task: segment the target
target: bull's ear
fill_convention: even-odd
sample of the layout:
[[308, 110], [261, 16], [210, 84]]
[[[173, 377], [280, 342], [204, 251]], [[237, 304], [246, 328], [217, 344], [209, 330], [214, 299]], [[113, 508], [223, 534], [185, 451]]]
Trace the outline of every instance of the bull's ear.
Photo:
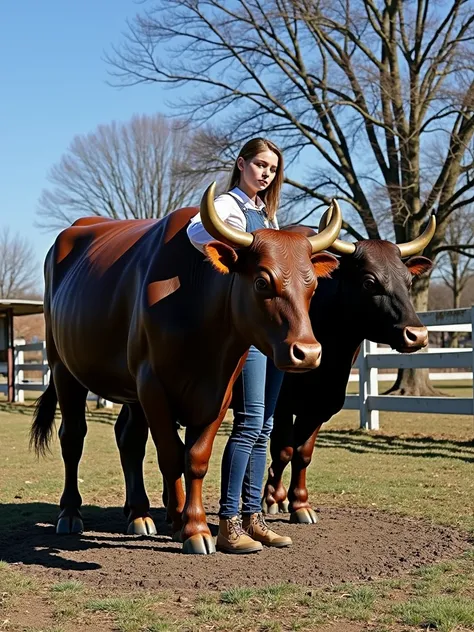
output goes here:
[[329, 278], [331, 274], [339, 265], [339, 260], [331, 254], [323, 252], [315, 253], [311, 258], [317, 277]]
[[433, 264], [431, 260], [425, 257], [421, 256], [413, 256], [405, 262], [405, 264], [410, 272], [414, 276], [419, 276], [424, 273], [428, 271], [432, 268]]
[[212, 241], [204, 245], [204, 253], [215, 269], [222, 274], [227, 274], [233, 271], [238, 258], [236, 251], [231, 247], [219, 241]]

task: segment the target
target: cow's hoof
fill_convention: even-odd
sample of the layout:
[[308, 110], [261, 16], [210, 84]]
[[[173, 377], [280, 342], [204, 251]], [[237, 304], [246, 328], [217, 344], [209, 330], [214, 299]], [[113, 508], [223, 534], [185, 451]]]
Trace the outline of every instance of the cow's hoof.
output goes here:
[[265, 500], [263, 504], [263, 512], [269, 515], [275, 515], [279, 513], [279, 507], [278, 503], [276, 503], [268, 504]]
[[191, 554], [206, 555], [215, 553], [216, 551], [214, 540], [210, 534], [197, 534], [184, 541], [182, 551], [186, 554]]
[[65, 515], [59, 517], [56, 528], [56, 534], [64, 535], [65, 534], [79, 534], [83, 533], [84, 527], [82, 519], [78, 516], [69, 516]]
[[287, 500], [285, 500], [278, 503], [279, 513], [288, 513], [289, 511], [289, 501]]
[[318, 521], [318, 517], [316, 513], [313, 509], [309, 508], [301, 508], [291, 512], [290, 519], [290, 523], [303, 524], [316, 524]]
[[157, 531], [156, 527], [151, 517], [142, 517], [136, 518], [129, 523], [127, 530], [127, 535], [136, 535], [143, 536], [156, 535]]

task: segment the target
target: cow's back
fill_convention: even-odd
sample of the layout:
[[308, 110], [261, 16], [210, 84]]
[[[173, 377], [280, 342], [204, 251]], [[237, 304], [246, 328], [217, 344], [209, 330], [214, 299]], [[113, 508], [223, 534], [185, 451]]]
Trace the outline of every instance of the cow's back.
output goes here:
[[[136, 399], [134, 380], [129, 368], [129, 347], [138, 345], [137, 316], [147, 284], [149, 271], [163, 255], [163, 249], [179, 258], [182, 249], [193, 249], [187, 238], [184, 226], [197, 209], [182, 209], [161, 220], [107, 220], [103, 218], [84, 218], [62, 232], [48, 254], [45, 266], [45, 313], [48, 340], [54, 344], [54, 352], [77, 379], [93, 391], [95, 386], [101, 386], [104, 374], [114, 387], [106, 395], [121, 402]], [[97, 392], [104, 393], [104, 389], [98, 388]], [[172, 241], [172, 247], [165, 248]]]

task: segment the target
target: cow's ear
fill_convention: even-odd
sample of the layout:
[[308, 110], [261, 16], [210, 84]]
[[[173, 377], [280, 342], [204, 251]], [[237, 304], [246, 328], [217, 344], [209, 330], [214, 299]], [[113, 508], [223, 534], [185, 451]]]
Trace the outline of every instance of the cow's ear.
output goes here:
[[328, 253], [323, 252], [314, 254], [311, 258], [316, 275], [323, 278], [329, 278], [331, 274], [339, 265], [339, 260], [335, 257]]
[[429, 271], [432, 268], [433, 264], [431, 260], [425, 257], [421, 256], [414, 256], [407, 260], [405, 264], [410, 272], [414, 276], [419, 276], [424, 273]]
[[204, 245], [204, 253], [215, 269], [222, 274], [227, 274], [233, 271], [238, 258], [236, 251], [231, 247], [219, 241], [212, 241]]

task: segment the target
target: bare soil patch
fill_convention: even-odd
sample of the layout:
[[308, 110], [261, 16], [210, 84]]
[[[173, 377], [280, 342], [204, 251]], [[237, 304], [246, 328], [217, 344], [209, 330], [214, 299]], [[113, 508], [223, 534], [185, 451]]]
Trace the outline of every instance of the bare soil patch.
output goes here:
[[[126, 590], [133, 588], [184, 590], [222, 590], [237, 586], [260, 586], [290, 583], [318, 586], [351, 581], [360, 581], [397, 576], [418, 567], [458, 557], [470, 546], [467, 535], [452, 528], [431, 524], [426, 521], [375, 510], [325, 507], [320, 510], [320, 522], [315, 525], [291, 525], [286, 515], [267, 519], [278, 531], [293, 538], [293, 547], [278, 550], [266, 548], [259, 554], [240, 556], [220, 553], [210, 556], [190, 556], [181, 554], [181, 546], [171, 541], [169, 535], [140, 538], [124, 535], [125, 522], [120, 508], [84, 507], [85, 531], [81, 536], [56, 536], [52, 524], [34, 523], [34, 512], [27, 520], [20, 503], [18, 509], [23, 515], [15, 532], [0, 533], [0, 558], [41, 579], [56, 582], [74, 579], [101, 588]], [[164, 510], [157, 509], [153, 514], [160, 535], [169, 533], [164, 517]], [[213, 506], [207, 513], [212, 532], [216, 536], [218, 519]], [[57, 514], [54, 505], [47, 505], [51, 516]]]

